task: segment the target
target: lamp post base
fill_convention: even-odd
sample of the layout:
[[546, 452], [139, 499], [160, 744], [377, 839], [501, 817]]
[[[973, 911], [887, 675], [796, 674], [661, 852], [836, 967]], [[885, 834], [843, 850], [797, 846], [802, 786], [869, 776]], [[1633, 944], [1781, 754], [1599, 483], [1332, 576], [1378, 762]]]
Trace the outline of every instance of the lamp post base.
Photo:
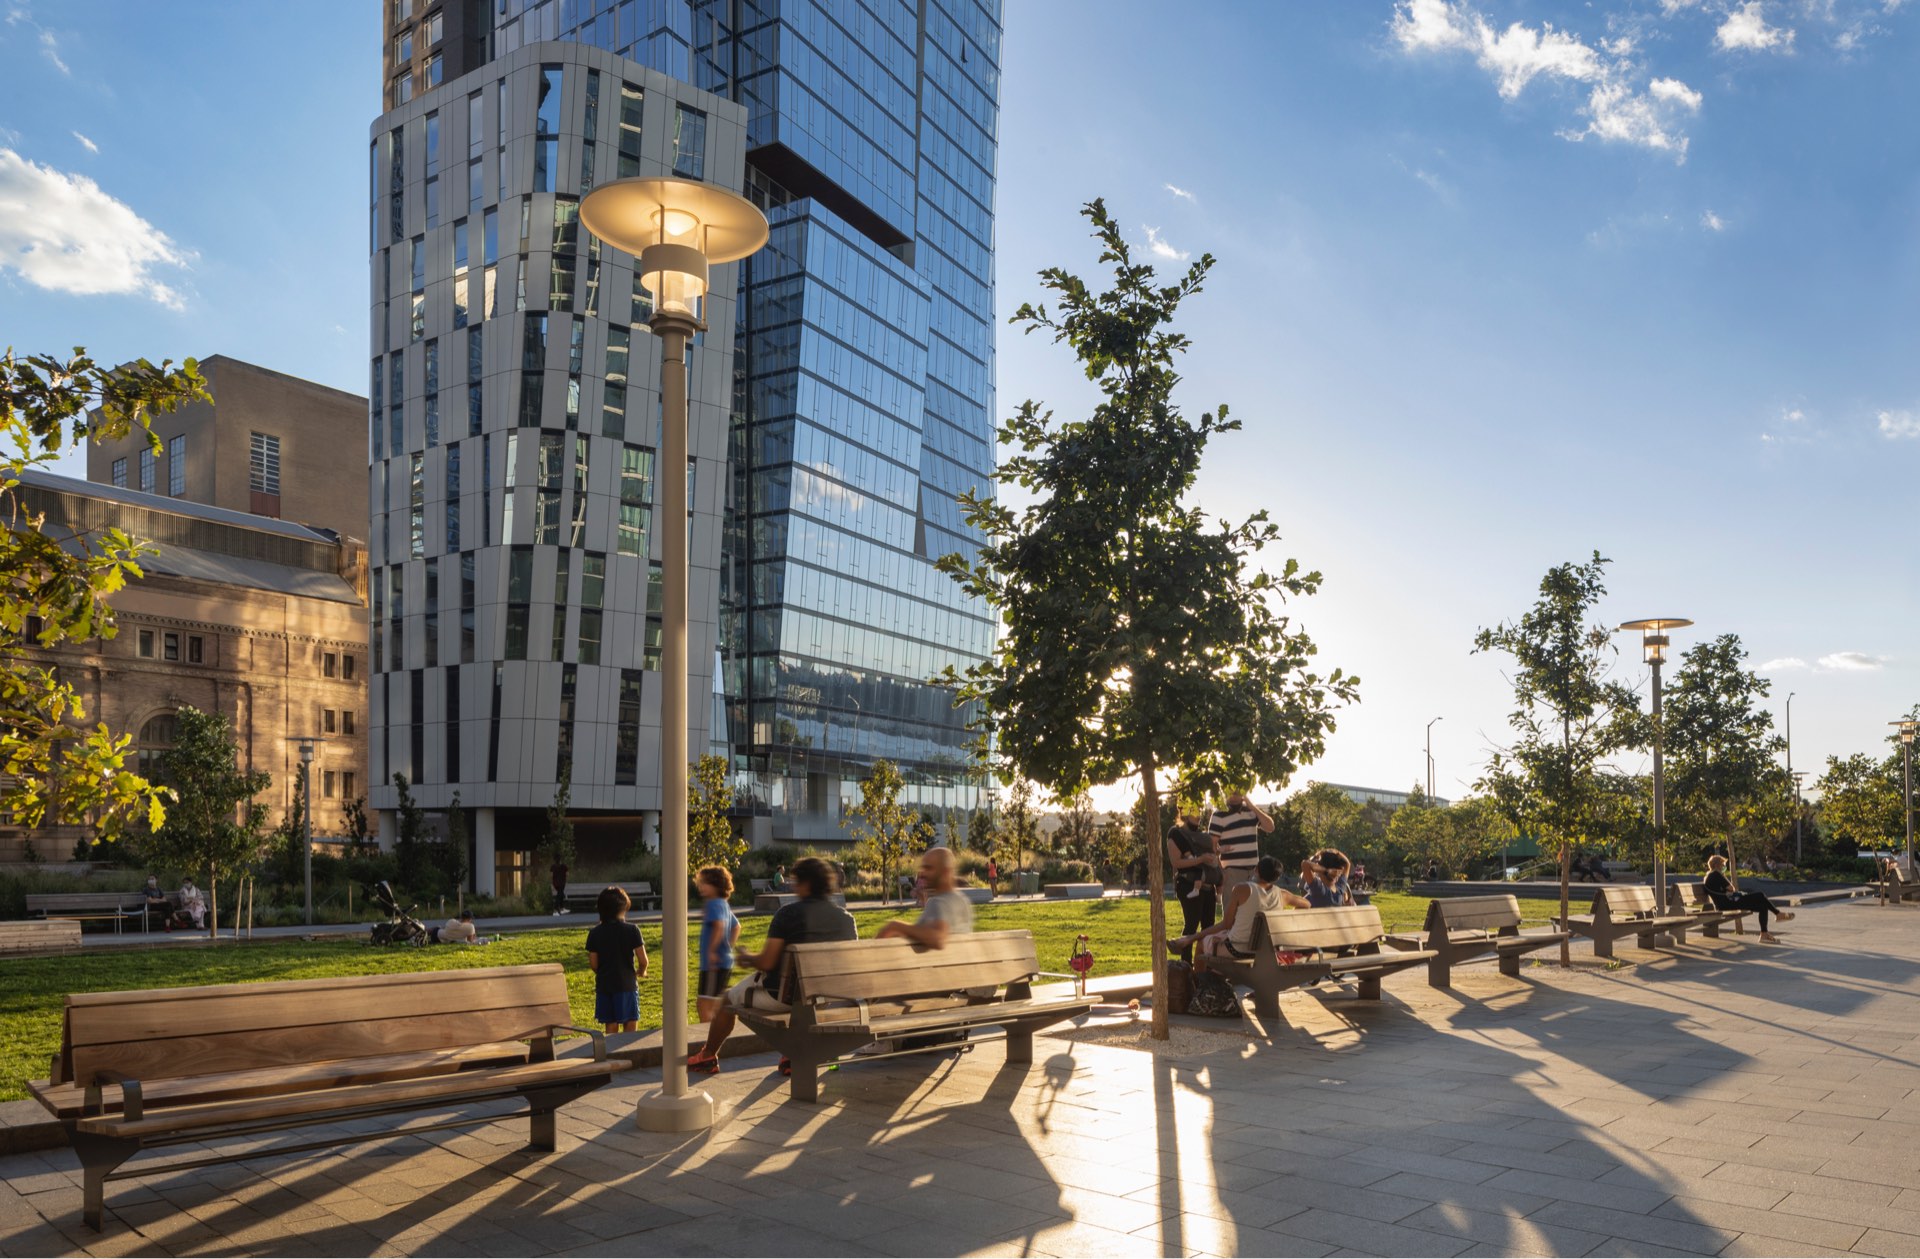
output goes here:
[[703, 1090], [694, 1090], [679, 1096], [668, 1095], [663, 1089], [646, 1093], [636, 1104], [635, 1125], [643, 1131], [666, 1133], [687, 1133], [710, 1128], [714, 1123], [715, 1107], [712, 1097]]

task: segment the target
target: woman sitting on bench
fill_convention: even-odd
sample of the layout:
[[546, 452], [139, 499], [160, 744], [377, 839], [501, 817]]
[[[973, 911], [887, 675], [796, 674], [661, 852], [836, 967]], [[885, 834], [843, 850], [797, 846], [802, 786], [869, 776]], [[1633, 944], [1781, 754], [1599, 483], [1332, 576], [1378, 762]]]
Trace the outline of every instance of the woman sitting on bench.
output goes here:
[[1174, 938], [1167, 942], [1168, 950], [1177, 954], [1198, 943], [1201, 955], [1223, 955], [1244, 960], [1253, 957], [1253, 927], [1259, 916], [1284, 908], [1309, 909], [1307, 900], [1277, 885], [1282, 870], [1277, 859], [1267, 855], [1258, 861], [1255, 882], [1239, 885], [1229, 896], [1225, 920], [1194, 934]]
[[1778, 937], [1769, 931], [1769, 916], [1777, 917], [1781, 922], [1793, 920], [1795, 914], [1778, 909], [1767, 896], [1758, 892], [1741, 892], [1726, 872], [1726, 857], [1716, 854], [1708, 858], [1709, 872], [1704, 881], [1704, 889], [1714, 908], [1722, 910], [1745, 910], [1755, 912], [1761, 929], [1761, 940], [1767, 942], [1778, 942]]

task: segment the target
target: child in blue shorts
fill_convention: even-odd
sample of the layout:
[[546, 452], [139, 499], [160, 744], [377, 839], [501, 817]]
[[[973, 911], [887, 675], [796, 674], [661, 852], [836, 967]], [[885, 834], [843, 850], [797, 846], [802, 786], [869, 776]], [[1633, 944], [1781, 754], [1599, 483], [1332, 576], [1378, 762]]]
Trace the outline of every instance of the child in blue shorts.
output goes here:
[[720, 866], [705, 866], [696, 874], [696, 887], [704, 901], [699, 952], [698, 1011], [701, 1020], [709, 1022], [720, 1006], [730, 985], [739, 923], [727, 902], [734, 888], [730, 872]]
[[639, 929], [625, 919], [631, 901], [623, 889], [609, 885], [596, 898], [600, 921], [587, 935], [586, 943], [589, 965], [596, 975], [596, 1017], [606, 1033], [637, 1031], [638, 1013], [638, 978], [648, 972], [648, 958]]

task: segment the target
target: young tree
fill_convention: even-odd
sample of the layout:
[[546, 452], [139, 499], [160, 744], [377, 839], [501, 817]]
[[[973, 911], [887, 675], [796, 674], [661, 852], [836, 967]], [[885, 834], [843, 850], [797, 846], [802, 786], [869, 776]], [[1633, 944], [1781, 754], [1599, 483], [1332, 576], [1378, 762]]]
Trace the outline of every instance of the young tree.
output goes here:
[[987, 809], [975, 809], [969, 814], [966, 829], [966, 846], [970, 849], [983, 854], [990, 854], [993, 842], [994, 828], [992, 814]]
[[1097, 826], [1096, 813], [1086, 792], [1076, 792], [1059, 799], [1059, 826], [1057, 835], [1064, 845], [1068, 858], [1076, 860], [1091, 860]]
[[1033, 811], [1034, 786], [1030, 780], [1017, 774], [1008, 782], [1008, 799], [999, 833], [998, 857], [1003, 873], [1024, 866], [1027, 855], [1035, 852], [1038, 842], [1038, 824]]
[[[571, 761], [563, 761], [560, 766], [554, 797], [545, 815], [541, 850], [548, 865], [563, 864], [571, 866], [576, 856], [575, 830], [568, 812], [570, 801]], [[557, 912], [565, 906], [558, 902], [558, 893], [554, 893], [556, 902], [553, 907]]]
[[[1208, 438], [1237, 428], [1223, 407], [1189, 421], [1174, 402], [1175, 360], [1190, 342], [1170, 327], [1182, 302], [1200, 290], [1214, 260], [1205, 255], [1172, 284], [1158, 284], [1153, 267], [1136, 264], [1118, 224], [1098, 199], [1084, 208], [1113, 284], [1101, 293], [1059, 267], [1040, 273], [1057, 306], [1023, 304], [1013, 322], [1068, 346], [1102, 397], [1086, 419], [1059, 424], [1038, 402], [1025, 401], [999, 433], [1014, 452], [994, 475], [997, 485], [1016, 488], [1027, 504], [1019, 509], [974, 491], [961, 498], [967, 521], [986, 538], [976, 558], [946, 556], [940, 564], [998, 611], [1004, 628], [991, 657], [968, 672], [961, 689], [1009, 762], [1056, 796], [1131, 777], [1141, 784], [1150, 835], [1160, 835], [1163, 777], [1182, 773], [1201, 786], [1283, 781], [1322, 750], [1334, 704], [1356, 698], [1356, 681], [1336, 670], [1325, 679], [1307, 669], [1315, 646], [1276, 606], [1284, 597], [1312, 594], [1322, 579], [1288, 559], [1278, 574], [1249, 567], [1256, 554], [1279, 536], [1263, 512], [1240, 524], [1215, 521], [1189, 502]], [[1164, 844], [1147, 846], [1154, 979], [1153, 1036], [1166, 1037]]]
[[1898, 756], [1882, 761], [1861, 752], [1846, 757], [1830, 756], [1817, 786], [1820, 799], [1818, 818], [1824, 831], [1841, 843], [1841, 852], [1850, 856], [1862, 850], [1903, 850], [1905, 821], [1901, 808], [1903, 769]]
[[433, 859], [426, 849], [426, 814], [411, 795], [408, 775], [396, 771], [392, 777], [397, 793], [394, 857], [404, 893], [413, 896], [425, 896], [432, 876]]
[[[1611, 629], [1587, 618], [1605, 592], [1604, 567], [1610, 562], [1594, 552], [1589, 562], [1557, 565], [1542, 578], [1535, 606], [1517, 621], [1477, 632], [1475, 652], [1505, 652], [1515, 664], [1510, 680], [1517, 704], [1509, 719], [1518, 739], [1510, 748], [1494, 754], [1480, 783], [1514, 825], [1558, 844], [1562, 922], [1569, 916], [1571, 846], [1589, 831], [1600, 801], [1600, 761], [1632, 740], [1639, 709], [1634, 690], [1608, 679], [1615, 648]], [[1561, 941], [1561, 965], [1571, 966], [1569, 944]]]
[[186, 871], [206, 871], [210, 935], [218, 933], [218, 886], [221, 876], [252, 863], [260, 856], [265, 807], [254, 800], [271, 786], [270, 774], [241, 772], [231, 728], [225, 716], [186, 707], [178, 711], [176, 742], [159, 758], [160, 776], [173, 796], [164, 821], [152, 839], [150, 851], [163, 864]]
[[857, 822], [856, 837], [869, 843], [882, 865], [883, 899], [890, 901], [897, 867], [910, 852], [920, 827], [920, 816], [912, 809], [897, 802], [904, 782], [895, 764], [884, 758], [874, 762], [869, 774], [861, 783], [861, 800], [850, 809]]
[[111, 733], [103, 724], [86, 730], [82, 692], [32, 649], [51, 649], [65, 642], [113, 638], [118, 630], [108, 599], [143, 572], [137, 560], [152, 549], [116, 527], [92, 537], [62, 538], [43, 530], [44, 519], [23, 510], [17, 489], [23, 472], [44, 468], [86, 438], [117, 441], [139, 428], [157, 455], [162, 446], [149, 427], [152, 417], [209, 397], [194, 360], [156, 367], [144, 359], [117, 369], [101, 367], [78, 348], [66, 362], [51, 356], [17, 357], [11, 347], [0, 355], [0, 575], [0, 757], [0, 810], [22, 829], [61, 823], [94, 823], [102, 839], [115, 839], [129, 821], [142, 820], [150, 830], [160, 830], [166, 811], [162, 794], [129, 767], [131, 735]]
[[342, 802], [342, 818], [351, 849], [358, 854], [364, 854], [372, 849], [371, 827], [365, 804], [365, 796]]
[[469, 847], [470, 837], [467, 822], [459, 793], [455, 791], [445, 814], [445, 837], [443, 841], [444, 868], [448, 877], [463, 899], [470, 877]]
[[726, 758], [709, 753], [701, 757], [690, 769], [688, 851], [688, 874], [690, 879], [702, 866], [718, 865], [733, 871], [749, 847], [744, 837], [736, 836], [728, 816], [732, 795]]
[[1770, 692], [1770, 682], [1743, 666], [1747, 654], [1737, 634], [1728, 633], [1689, 649], [1685, 654], [1664, 703], [1662, 714], [1666, 801], [1671, 827], [1706, 848], [1716, 838], [1725, 842], [1731, 859], [1736, 832], [1769, 832], [1791, 791], [1777, 758], [1785, 742], [1772, 731], [1772, 715], [1760, 705]]
[[1362, 819], [1361, 807], [1350, 795], [1331, 784], [1312, 782], [1289, 798], [1288, 805], [1298, 816], [1301, 832], [1309, 847], [1314, 850], [1332, 847], [1345, 850], [1359, 831]]

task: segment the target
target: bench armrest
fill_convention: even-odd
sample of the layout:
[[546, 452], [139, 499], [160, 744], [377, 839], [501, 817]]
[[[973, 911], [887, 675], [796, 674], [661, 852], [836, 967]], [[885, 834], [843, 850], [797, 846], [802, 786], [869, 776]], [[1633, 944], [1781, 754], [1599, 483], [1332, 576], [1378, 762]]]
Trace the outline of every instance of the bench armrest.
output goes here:
[[594, 1061], [605, 1061], [607, 1057], [604, 1031], [571, 1025], [551, 1025], [548, 1030], [549, 1040], [557, 1031], [570, 1031], [590, 1036], [594, 1045]]
[[85, 1089], [83, 1102], [86, 1112], [90, 1114], [104, 1114], [104, 1105], [101, 1092], [101, 1081], [118, 1085], [122, 1091], [123, 1117], [131, 1122], [143, 1118], [143, 1093], [140, 1081], [126, 1077], [114, 1072], [104, 1070], [95, 1072], [94, 1079]]

